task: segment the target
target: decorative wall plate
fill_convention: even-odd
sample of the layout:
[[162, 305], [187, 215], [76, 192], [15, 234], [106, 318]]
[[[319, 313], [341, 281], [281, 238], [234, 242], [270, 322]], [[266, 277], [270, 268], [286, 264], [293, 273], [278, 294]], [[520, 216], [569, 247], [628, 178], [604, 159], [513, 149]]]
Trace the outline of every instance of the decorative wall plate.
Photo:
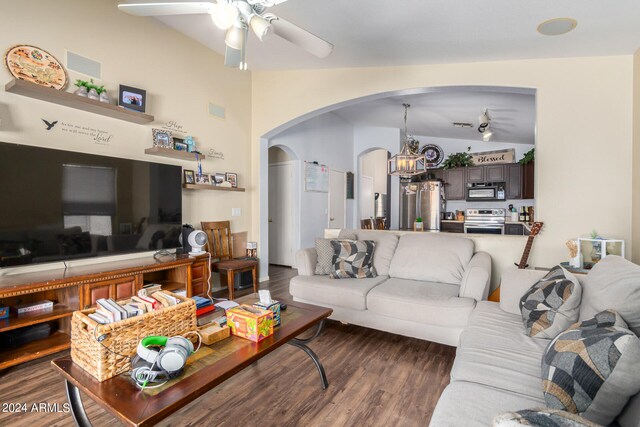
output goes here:
[[421, 148], [420, 153], [424, 155], [426, 160], [426, 164], [427, 168], [434, 168], [438, 166], [444, 159], [444, 153], [441, 147], [435, 144], [426, 144]]
[[63, 90], [69, 81], [65, 70], [61, 64], [55, 57], [44, 50], [34, 46], [28, 45], [17, 45], [10, 48], [5, 55], [5, 65], [14, 77], [43, 86], [50, 87], [59, 90]]

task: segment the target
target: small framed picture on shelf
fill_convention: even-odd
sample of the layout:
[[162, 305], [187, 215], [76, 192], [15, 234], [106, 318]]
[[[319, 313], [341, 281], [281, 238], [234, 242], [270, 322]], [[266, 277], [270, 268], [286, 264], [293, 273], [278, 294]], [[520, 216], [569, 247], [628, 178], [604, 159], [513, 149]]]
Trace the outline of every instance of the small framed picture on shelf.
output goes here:
[[214, 178], [214, 183], [216, 186], [220, 186], [225, 180], [225, 174], [223, 173], [215, 173]]
[[119, 85], [119, 92], [118, 105], [123, 107], [129, 109], [144, 113], [146, 108], [146, 91], [141, 89], [136, 88], [124, 85]]
[[170, 149], [174, 148], [173, 142], [173, 138], [171, 132], [167, 130], [153, 128], [152, 130], [153, 134], [153, 145], [156, 147], [160, 147]]
[[196, 184], [201, 184], [208, 185], [210, 184], [209, 175], [207, 174], [196, 174], [195, 179], [196, 180]]
[[225, 172], [225, 180], [230, 183], [233, 188], [237, 188], [237, 173], [231, 173], [227, 172], [226, 174]]
[[185, 170], [183, 171], [184, 179], [184, 183], [187, 184], [194, 184], [195, 182], [195, 174], [193, 170]]
[[187, 151], [188, 145], [185, 143], [183, 138], [181, 138], [173, 137], [173, 139], [174, 149], [178, 151]]

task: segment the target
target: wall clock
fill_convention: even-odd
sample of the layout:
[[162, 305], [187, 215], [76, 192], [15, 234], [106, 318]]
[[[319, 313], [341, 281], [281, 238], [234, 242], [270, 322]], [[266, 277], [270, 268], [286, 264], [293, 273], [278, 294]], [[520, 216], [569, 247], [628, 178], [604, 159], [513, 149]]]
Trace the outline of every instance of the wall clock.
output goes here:
[[426, 168], [436, 168], [444, 159], [444, 153], [441, 147], [435, 144], [426, 144], [420, 149], [420, 153], [424, 155], [426, 160]]
[[17, 45], [10, 48], [5, 55], [5, 65], [13, 76], [19, 79], [43, 86], [61, 90], [65, 88], [68, 80], [66, 72], [62, 65], [55, 57], [44, 50], [34, 46], [28, 45]]

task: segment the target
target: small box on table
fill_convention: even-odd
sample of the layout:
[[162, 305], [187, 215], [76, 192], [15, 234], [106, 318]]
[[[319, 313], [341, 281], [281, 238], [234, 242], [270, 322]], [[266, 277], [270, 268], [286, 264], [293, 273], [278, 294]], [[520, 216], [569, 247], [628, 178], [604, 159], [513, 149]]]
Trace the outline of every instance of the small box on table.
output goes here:
[[0, 305], [0, 319], [4, 319], [9, 317], [9, 307], [1, 307]]
[[258, 342], [272, 335], [273, 333], [273, 319], [274, 313], [270, 310], [266, 310], [248, 305], [244, 304], [239, 306], [231, 308], [226, 311], [228, 325], [231, 329], [231, 334], [257, 342]]
[[281, 309], [280, 302], [272, 300], [270, 304], [264, 304], [259, 301], [253, 304], [253, 306], [259, 308], [272, 311], [274, 314], [273, 321], [274, 319], [274, 327], [280, 326], [281, 322]]

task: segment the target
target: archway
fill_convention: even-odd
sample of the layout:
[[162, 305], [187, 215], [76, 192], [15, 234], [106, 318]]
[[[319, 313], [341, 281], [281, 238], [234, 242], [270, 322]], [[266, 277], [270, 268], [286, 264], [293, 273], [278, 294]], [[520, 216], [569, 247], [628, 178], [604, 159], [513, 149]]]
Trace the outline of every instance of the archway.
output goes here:
[[[391, 97], [442, 92], [470, 91], [491, 93], [496, 92], [519, 94], [535, 94], [535, 89], [498, 86], [445, 86], [441, 87], [428, 87], [382, 92], [344, 101], [309, 112], [276, 127], [263, 135], [260, 139], [259, 181], [260, 185], [259, 200], [259, 225], [261, 253], [264, 258], [262, 271], [266, 271], [268, 256], [268, 215], [264, 215], [268, 210], [268, 149], [271, 140], [285, 131], [310, 120], [346, 107], [355, 106], [361, 103]], [[363, 152], [376, 148], [382, 148], [394, 155], [400, 148], [401, 137], [400, 129], [393, 129], [396, 134], [392, 144], [383, 146], [378, 145], [370, 146], [354, 147], [352, 154], [353, 162], [351, 170], [357, 170], [359, 158]], [[354, 214], [351, 222], [355, 227], [358, 217], [357, 208], [354, 208]], [[392, 209], [399, 205], [399, 201], [394, 202], [392, 198], [389, 203]], [[390, 188], [399, 187], [399, 183], [392, 183]], [[394, 216], [392, 211], [391, 215], [392, 221]], [[399, 214], [394, 215], [398, 218]]]

